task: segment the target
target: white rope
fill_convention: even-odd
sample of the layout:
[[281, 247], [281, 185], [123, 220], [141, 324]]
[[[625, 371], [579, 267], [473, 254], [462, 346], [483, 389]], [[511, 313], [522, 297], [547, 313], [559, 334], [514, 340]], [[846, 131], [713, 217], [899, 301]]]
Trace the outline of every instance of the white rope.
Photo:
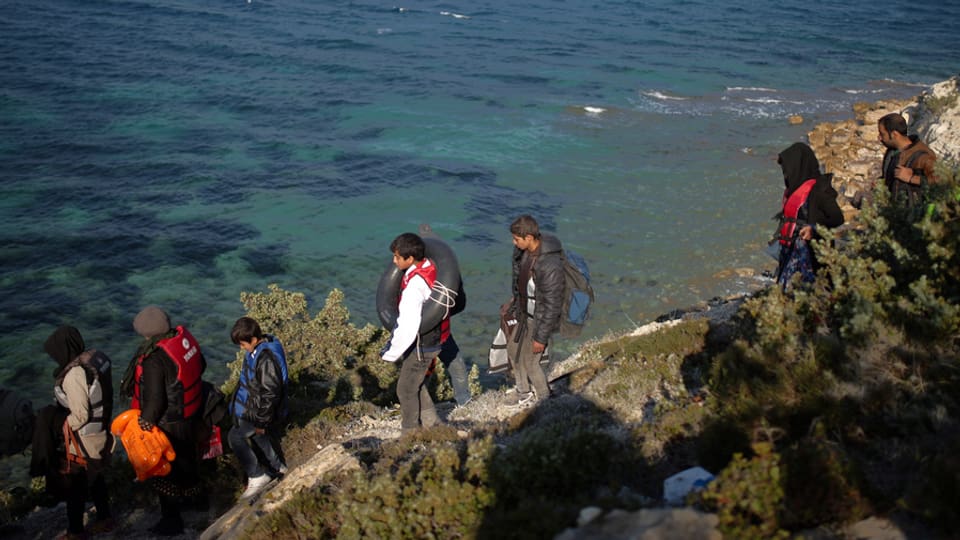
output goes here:
[[[445, 319], [449, 317], [451, 309], [455, 305], [456, 301], [457, 292], [439, 281], [435, 281], [430, 298], [430, 300], [444, 307], [446, 311], [442, 319]], [[434, 298], [434, 292], [439, 293], [439, 298]]]

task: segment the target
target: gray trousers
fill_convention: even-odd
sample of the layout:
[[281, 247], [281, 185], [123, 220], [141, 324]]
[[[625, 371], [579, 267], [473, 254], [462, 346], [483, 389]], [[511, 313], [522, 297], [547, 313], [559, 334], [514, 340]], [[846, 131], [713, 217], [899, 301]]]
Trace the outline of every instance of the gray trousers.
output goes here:
[[[514, 371], [516, 382], [517, 391], [521, 393], [528, 393], [532, 387], [539, 399], [544, 399], [550, 396], [550, 390], [544, 369], [540, 364], [542, 353], [533, 353], [532, 348], [533, 341], [531, 329], [534, 323], [533, 318], [528, 318], [525, 327], [519, 328], [514, 332], [521, 332], [519, 340], [515, 341], [516, 333], [507, 339], [507, 353]], [[545, 351], [549, 350], [549, 341], [546, 345]]]
[[426, 373], [432, 362], [437, 356], [439, 351], [418, 354], [418, 347], [414, 346], [403, 356], [397, 386], [397, 395], [400, 402], [401, 412], [401, 427], [403, 431], [413, 430], [422, 426], [429, 427], [437, 423], [438, 418], [426, 384]]

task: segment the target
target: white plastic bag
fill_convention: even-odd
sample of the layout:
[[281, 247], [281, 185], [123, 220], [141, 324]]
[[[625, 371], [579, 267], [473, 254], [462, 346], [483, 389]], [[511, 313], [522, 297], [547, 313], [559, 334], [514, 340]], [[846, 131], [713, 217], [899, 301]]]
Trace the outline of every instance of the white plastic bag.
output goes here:
[[498, 331], [491, 345], [489, 353], [488, 373], [492, 374], [504, 372], [509, 368], [509, 361], [507, 353], [507, 339], [503, 330], [498, 328]]
[[699, 466], [687, 469], [676, 474], [668, 478], [664, 481], [664, 499], [667, 504], [678, 506], [683, 505], [687, 494], [693, 491], [701, 489], [714, 479], [714, 475]]

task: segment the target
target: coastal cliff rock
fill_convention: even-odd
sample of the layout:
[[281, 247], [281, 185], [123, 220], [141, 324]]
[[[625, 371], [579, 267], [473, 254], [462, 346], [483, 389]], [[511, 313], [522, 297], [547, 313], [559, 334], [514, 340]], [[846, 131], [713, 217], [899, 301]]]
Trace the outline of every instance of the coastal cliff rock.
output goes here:
[[859, 190], [871, 190], [874, 181], [881, 176], [880, 166], [885, 149], [878, 139], [877, 121], [886, 114], [899, 112], [908, 119], [909, 133], [915, 133], [937, 153], [938, 159], [960, 162], [960, 79], [959, 75], [936, 84], [913, 99], [903, 100], [887, 100], [870, 103], [858, 103], [853, 106], [854, 119], [818, 124], [808, 135], [808, 141], [826, 172], [834, 174], [833, 185], [840, 195], [839, 203], [848, 222], [858, 212], [849, 201]]
[[948, 80], [935, 85], [929, 90], [920, 95], [916, 104], [906, 111], [912, 121], [912, 126], [920, 136], [940, 158], [960, 163], [960, 74]]

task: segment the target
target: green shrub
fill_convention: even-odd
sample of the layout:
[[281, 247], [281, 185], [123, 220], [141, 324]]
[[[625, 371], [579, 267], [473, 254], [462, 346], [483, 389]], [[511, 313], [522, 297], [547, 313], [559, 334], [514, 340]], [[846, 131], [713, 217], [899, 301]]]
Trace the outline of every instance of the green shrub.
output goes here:
[[[395, 401], [394, 389], [397, 376], [397, 367], [380, 359], [379, 352], [388, 338], [387, 332], [370, 324], [358, 328], [349, 321], [349, 312], [343, 302], [343, 293], [336, 288], [330, 292], [322, 309], [312, 319], [309, 315], [305, 296], [301, 293], [288, 292], [271, 283], [268, 293], [241, 293], [241, 300], [247, 311], [247, 315], [257, 320], [265, 332], [276, 335], [284, 345], [291, 379], [295, 385], [302, 377], [305, 383], [313, 383], [313, 393], [319, 388], [326, 388], [325, 399], [328, 403], [341, 403], [363, 399], [383, 404]], [[232, 375], [224, 385], [225, 391], [231, 391], [236, 384], [243, 357], [238, 352], [237, 360], [230, 364]]]
[[780, 457], [773, 449], [772, 444], [763, 442], [753, 444], [754, 457], [747, 459], [740, 453], [735, 454], [731, 463], [703, 490], [693, 497], [708, 510], [716, 512], [719, 518], [719, 528], [725, 537], [743, 540], [789, 538], [789, 533], [780, 526], [780, 515], [784, 495]]
[[338, 500], [342, 518], [337, 537], [348, 538], [444, 538], [471, 537], [480, 526], [485, 510], [495, 497], [486, 483], [486, 466], [494, 450], [493, 442], [488, 438], [473, 441], [465, 445], [458, 443], [434, 444], [431, 448], [413, 453], [393, 465], [392, 473], [373, 476], [358, 474], [353, 485]]
[[822, 437], [810, 437], [796, 443], [782, 453], [783, 467], [785, 471], [785, 508], [783, 525], [793, 529], [816, 526], [825, 523], [848, 523], [865, 517], [873, 510], [861, 491], [862, 477], [849, 457], [840, 445], [828, 441]]

